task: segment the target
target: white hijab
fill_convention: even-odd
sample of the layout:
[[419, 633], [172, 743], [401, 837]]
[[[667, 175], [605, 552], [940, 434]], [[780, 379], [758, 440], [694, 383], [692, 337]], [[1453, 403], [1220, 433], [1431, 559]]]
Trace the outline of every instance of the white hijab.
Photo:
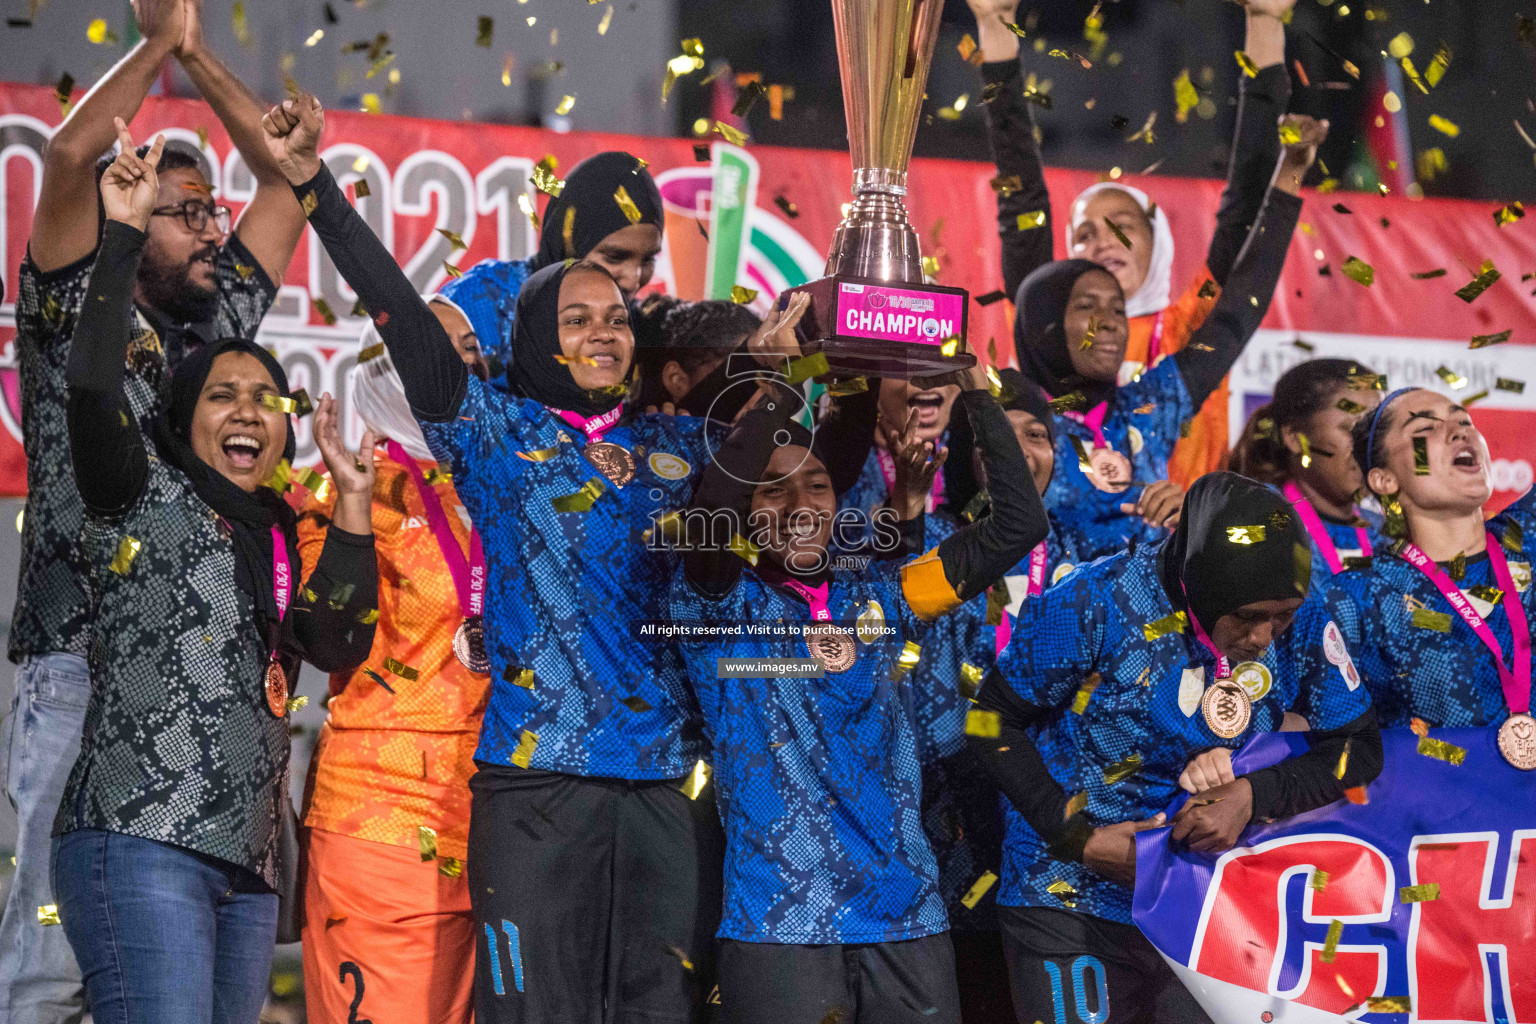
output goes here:
[[1071, 208], [1071, 217], [1066, 229], [1066, 252], [1072, 254], [1074, 232], [1082, 222], [1087, 201], [1105, 189], [1117, 189], [1131, 197], [1145, 214], [1148, 210], [1153, 229], [1153, 246], [1146, 277], [1138, 289], [1126, 298], [1126, 315], [1131, 318], [1156, 314], [1171, 302], [1171, 276], [1174, 252], [1174, 242], [1169, 223], [1161, 206], [1154, 207], [1148, 195], [1140, 189], [1115, 182], [1099, 182], [1087, 188], [1076, 197]]
[[[363, 329], [360, 339], [360, 360], [351, 373], [351, 392], [358, 414], [369, 429], [382, 439], [386, 438], [397, 442], [415, 459], [426, 461], [434, 459], [406, 398], [401, 380], [371, 319]], [[429, 303], [440, 302], [463, 314], [462, 308], [440, 293], [422, 297]]]

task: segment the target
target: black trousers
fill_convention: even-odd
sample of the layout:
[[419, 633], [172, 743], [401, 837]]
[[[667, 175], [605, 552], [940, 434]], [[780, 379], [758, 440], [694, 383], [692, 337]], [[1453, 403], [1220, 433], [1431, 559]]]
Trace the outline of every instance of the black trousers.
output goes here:
[[711, 787], [691, 801], [679, 788], [679, 781], [638, 782], [482, 765], [471, 780], [472, 810], [467, 867], [472, 907], [479, 928], [475, 975], [475, 1011], [478, 1024], [684, 1024], [705, 1019], [703, 1007], [714, 982], [713, 936], [719, 924], [724, 843]]
[[[1015, 1024], [1014, 1007], [1011, 999], [1006, 961], [1001, 934], [996, 931], [952, 931], [950, 935], [954, 949], [961, 1024]], [[1033, 1024], [1032, 1019], [1017, 1024]]]
[[721, 1020], [726, 1024], [959, 1024], [954, 957], [948, 933], [910, 940], [866, 944], [824, 945], [777, 944], [721, 940], [719, 953]]
[[1020, 1021], [1040, 1021], [1061, 1024], [1211, 1024], [1210, 1019], [1136, 927], [1056, 908], [998, 906], [998, 910], [1016, 1015]]

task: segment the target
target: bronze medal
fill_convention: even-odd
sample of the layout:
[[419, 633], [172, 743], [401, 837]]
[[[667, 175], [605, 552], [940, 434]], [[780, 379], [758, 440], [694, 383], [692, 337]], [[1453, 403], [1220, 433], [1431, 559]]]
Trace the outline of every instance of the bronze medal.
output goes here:
[[1088, 477], [1095, 488], [1108, 493], [1121, 493], [1131, 487], [1132, 477], [1132, 468], [1130, 460], [1123, 454], [1110, 447], [1098, 447], [1093, 450], [1089, 458], [1090, 472]]
[[453, 652], [460, 663], [469, 671], [479, 674], [488, 674], [491, 667], [485, 648], [484, 626], [481, 616], [473, 615], [465, 618], [453, 636], [452, 643]]
[[1250, 723], [1252, 715], [1252, 701], [1243, 686], [1229, 678], [1219, 679], [1205, 690], [1201, 703], [1203, 716], [1207, 725], [1217, 736], [1228, 739], [1241, 735]]
[[265, 686], [269, 710], [277, 717], [284, 717], [287, 711], [288, 683], [285, 671], [277, 659], [273, 658], [267, 666]]
[[827, 672], [840, 673], [852, 667], [856, 660], [857, 652], [853, 637], [828, 623], [815, 626], [808, 626], [805, 633], [808, 653], [822, 663]]
[[1497, 734], [1498, 747], [1505, 760], [1513, 767], [1525, 771], [1536, 769], [1536, 719], [1526, 713], [1515, 713], [1510, 715], [1500, 727]]
[[609, 442], [595, 442], [585, 446], [581, 453], [609, 480], [618, 487], [623, 487], [635, 478], [637, 470], [636, 460], [633, 454], [622, 446]]

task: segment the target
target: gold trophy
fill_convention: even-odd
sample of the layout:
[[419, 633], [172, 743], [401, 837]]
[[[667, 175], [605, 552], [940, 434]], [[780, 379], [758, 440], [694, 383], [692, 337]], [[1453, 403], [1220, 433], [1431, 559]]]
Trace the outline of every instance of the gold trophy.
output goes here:
[[965, 348], [968, 300], [965, 290], [924, 284], [919, 242], [904, 205], [908, 168], [943, 5], [942, 0], [832, 0], [845, 112], [852, 154], [854, 200], [833, 239], [824, 277], [793, 290], [810, 293], [811, 305], [799, 328], [808, 351], [823, 351], [834, 374], [903, 378], [936, 375], [973, 366], [977, 360]]

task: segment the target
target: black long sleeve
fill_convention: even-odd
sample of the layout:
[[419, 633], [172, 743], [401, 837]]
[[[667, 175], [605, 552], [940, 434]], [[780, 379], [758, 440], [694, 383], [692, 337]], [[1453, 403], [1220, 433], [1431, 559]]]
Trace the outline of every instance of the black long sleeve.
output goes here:
[[992, 513], [952, 535], [940, 544], [937, 551], [949, 583], [961, 600], [967, 600], [986, 591], [1047, 535], [1049, 526], [1041, 499], [1035, 488], [1027, 462], [1003, 410], [985, 390], [963, 390], [957, 402], [968, 416], [987, 472]]
[[316, 595], [313, 601], [296, 604], [291, 618], [293, 637], [305, 659], [326, 673], [355, 669], [367, 660], [374, 640], [375, 624], [362, 622], [365, 612], [378, 607], [378, 568], [373, 535], [354, 535], [331, 524], [327, 529], [320, 557], [304, 585], [306, 592]]
[[1201, 326], [1190, 337], [1187, 345], [1172, 356], [1182, 376], [1194, 408], [1198, 409], [1226, 376], [1266, 314], [1285, 263], [1288, 248], [1302, 207], [1302, 199], [1271, 187], [1266, 202], [1228, 276], [1216, 305]]
[[870, 379], [866, 391], [834, 398], [831, 407], [817, 426], [814, 441], [814, 452], [828, 470], [836, 494], [844, 495], [859, 478], [873, 444], [874, 432], [878, 417], [878, 401], [881, 382], [877, 379]]
[[731, 538], [723, 535], [723, 527], [744, 537], [749, 531], [747, 516], [752, 493], [765, 472], [774, 452], [774, 435], [787, 424], [800, 404], [787, 385], [775, 383], [776, 395], [744, 413], [704, 471], [683, 521], [684, 571], [689, 582], [702, 593], [716, 598], [730, 592], [740, 574], [741, 558], [726, 545]]
[[1078, 861], [1094, 828], [1082, 811], [1067, 817], [1069, 797], [1050, 774], [1028, 730], [1046, 719], [1052, 712], [1020, 697], [995, 669], [987, 677], [976, 699], [976, 708], [999, 715], [999, 735], [995, 738], [968, 735], [968, 746], [1000, 788], [1045, 843], [1052, 855], [1061, 860]]
[[[1308, 753], [1246, 775], [1252, 790], [1252, 820], [1279, 820], [1324, 806], [1342, 798], [1347, 789], [1368, 784], [1380, 774], [1384, 761], [1380, 730], [1374, 709], [1370, 708], [1351, 722], [1332, 730], [1313, 730], [1305, 733], [1309, 746]], [[1342, 779], [1336, 778], [1335, 773], [1347, 746], [1349, 754]]]
[[[1018, 178], [1017, 188], [1008, 180], [1009, 194], [998, 193], [998, 227], [1001, 243], [1001, 270], [1008, 299], [1013, 300], [1023, 279], [1036, 268], [1052, 260], [1054, 231], [1043, 163], [1035, 135], [1036, 127], [1029, 104], [1023, 97], [1023, 79], [1020, 60], [983, 63], [982, 76], [986, 87], [996, 93], [984, 106], [987, 136], [1000, 179]], [[1039, 221], [1039, 227], [1020, 227], [1019, 216], [1027, 214], [1026, 225]]]
[[1241, 76], [1236, 124], [1226, 181], [1205, 263], [1215, 281], [1224, 286], [1264, 202], [1264, 197], [1280, 154], [1278, 122], [1289, 102], [1291, 87], [1288, 69], [1282, 63], [1261, 69], [1255, 77]]
[[148, 477], [148, 462], [142, 436], [122, 387], [132, 320], [132, 294], [146, 234], [125, 223], [107, 220], [73, 339], [65, 376], [68, 388], [67, 425], [76, 486], [87, 509], [104, 516], [117, 516], [127, 511], [141, 496]]
[[436, 422], [450, 421], [457, 415], [467, 388], [468, 371], [440, 323], [414, 289], [390, 253], [346, 199], [328, 168], [324, 164], [314, 178], [292, 189], [304, 209], [309, 210], [309, 221], [343, 278], [354, 289], [372, 317], [400, 375], [412, 411], [419, 419]]

